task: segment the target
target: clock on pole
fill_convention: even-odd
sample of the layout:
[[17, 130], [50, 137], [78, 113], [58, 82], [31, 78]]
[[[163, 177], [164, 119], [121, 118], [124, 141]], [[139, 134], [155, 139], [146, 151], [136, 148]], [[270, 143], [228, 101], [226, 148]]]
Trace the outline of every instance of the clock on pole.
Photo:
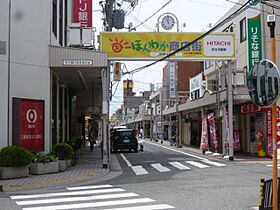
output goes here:
[[162, 28], [166, 30], [170, 30], [174, 27], [175, 23], [175, 21], [174, 17], [167, 14], [167, 15], [162, 18], [161, 23]]

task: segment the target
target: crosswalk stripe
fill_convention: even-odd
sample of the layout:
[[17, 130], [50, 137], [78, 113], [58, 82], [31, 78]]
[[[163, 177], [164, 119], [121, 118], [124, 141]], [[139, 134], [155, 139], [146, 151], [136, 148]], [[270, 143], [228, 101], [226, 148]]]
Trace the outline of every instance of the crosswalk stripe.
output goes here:
[[100, 202], [84, 203], [73, 204], [63, 205], [47, 206], [43, 206], [33, 207], [23, 208], [23, 210], [52, 210], [79, 209], [84, 208], [97, 207], [110, 206], [128, 204], [134, 204], [141, 203], [154, 202], [155, 200], [148, 198], [140, 198], [138, 199], [121, 200], [111, 201]]
[[83, 186], [75, 187], [71, 187], [65, 188], [68, 190], [78, 190], [93, 189], [108, 188], [114, 187], [111, 185], [94, 185], [92, 186]]
[[153, 210], [168, 209], [172, 209], [176, 207], [166, 204], [160, 204], [158, 205], [148, 205], [142, 206], [132, 207], [118, 208], [106, 209], [102, 209], [105, 210]]
[[181, 170], [186, 170], [190, 169], [190, 168], [178, 162], [170, 162], [168, 163], [175, 167]]
[[132, 166], [132, 169], [136, 175], [143, 175], [148, 174], [148, 171], [147, 171], [140, 165], [136, 166]]
[[34, 200], [16, 201], [16, 204], [19, 205], [23, 206], [24, 205], [36, 205], [41, 204], [60, 203], [66, 202], [83, 201], [100, 200], [104, 199], [121, 198], [131, 197], [135, 197], [139, 196], [138, 194], [134, 193], [122, 193], [118, 194], [113, 194], [101, 195], [82, 197], [72, 197], [60, 198], [52, 199]]
[[15, 200], [18, 199], [30, 199], [35, 198], [52, 197], [64, 196], [77, 195], [84, 195], [95, 194], [106, 193], [117, 192], [121, 192], [126, 191], [120, 188], [115, 188], [113, 189], [102, 189], [94, 190], [76, 191], [64, 192], [52, 193], [40, 194], [24, 195], [10, 196], [10, 198]]
[[220, 167], [227, 166], [225, 164], [221, 163], [208, 160], [201, 160], [202, 162], [212, 165]]
[[171, 170], [169, 169], [168, 168], [163, 166], [159, 163], [155, 163], [157, 164], [151, 164], [151, 166], [160, 172], [167, 172]]
[[193, 161], [184, 161], [189, 164], [190, 164], [199, 168], [206, 168], [210, 166], [204, 165], [204, 164]]

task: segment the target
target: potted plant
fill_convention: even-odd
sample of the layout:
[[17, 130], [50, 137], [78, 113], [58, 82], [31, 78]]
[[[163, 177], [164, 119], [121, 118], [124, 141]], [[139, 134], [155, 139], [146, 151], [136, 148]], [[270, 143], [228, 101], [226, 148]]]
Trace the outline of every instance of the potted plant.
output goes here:
[[32, 162], [30, 166], [30, 172], [31, 174], [35, 174], [37, 175], [42, 174], [55, 173], [59, 171], [59, 168], [57, 158], [54, 154], [48, 154], [38, 153], [34, 155], [33, 158]]
[[58, 157], [59, 163], [59, 170], [61, 171], [65, 171], [66, 169], [67, 159], [69, 163], [69, 159], [70, 160], [70, 164], [71, 166], [71, 161], [73, 157], [74, 154], [73, 149], [69, 144], [65, 143], [59, 143], [55, 145], [53, 149], [53, 153]]
[[8, 146], [3, 148], [2, 148], [0, 152], [0, 178], [3, 179], [27, 177], [29, 176], [29, 166], [32, 160], [32, 153], [29, 151], [23, 148], [16, 146]]

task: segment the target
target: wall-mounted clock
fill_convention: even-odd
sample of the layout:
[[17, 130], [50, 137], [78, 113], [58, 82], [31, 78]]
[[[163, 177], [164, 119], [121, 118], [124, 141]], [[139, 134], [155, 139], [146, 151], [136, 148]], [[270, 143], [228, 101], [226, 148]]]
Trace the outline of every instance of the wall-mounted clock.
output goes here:
[[161, 25], [163, 29], [168, 30], [172, 29], [175, 24], [175, 20], [174, 17], [170, 16], [171, 15], [167, 15], [163, 17], [161, 21]]

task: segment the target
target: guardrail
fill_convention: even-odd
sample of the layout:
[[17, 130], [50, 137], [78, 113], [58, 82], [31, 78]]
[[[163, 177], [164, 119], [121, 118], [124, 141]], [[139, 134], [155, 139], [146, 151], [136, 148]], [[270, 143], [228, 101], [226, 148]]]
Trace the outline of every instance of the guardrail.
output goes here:
[[[272, 179], [267, 180], [261, 179], [260, 187], [259, 210], [272, 210], [273, 208], [273, 184]], [[279, 209], [280, 194], [279, 183], [278, 186], [278, 207]], [[280, 179], [280, 178], [278, 178], [278, 184]]]

